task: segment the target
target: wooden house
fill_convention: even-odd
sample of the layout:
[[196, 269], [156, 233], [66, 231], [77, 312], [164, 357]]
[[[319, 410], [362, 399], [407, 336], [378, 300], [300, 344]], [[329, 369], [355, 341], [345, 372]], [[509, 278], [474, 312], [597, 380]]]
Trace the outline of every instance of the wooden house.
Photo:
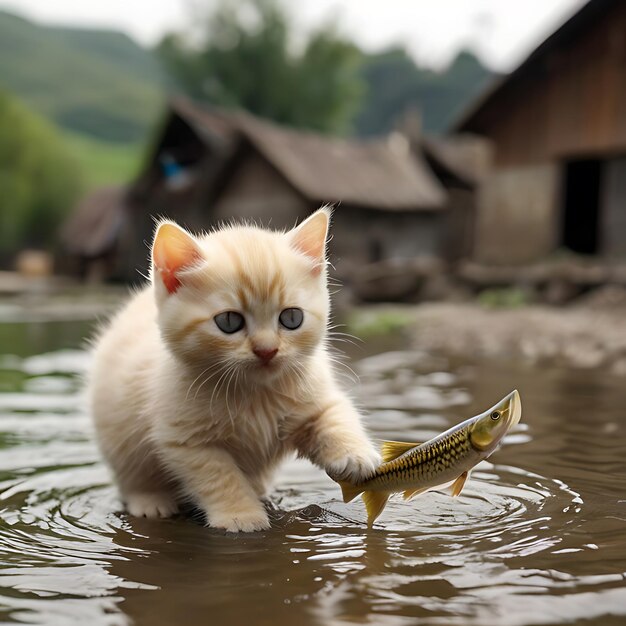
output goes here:
[[[155, 217], [166, 216], [195, 231], [205, 230], [232, 219], [245, 219], [276, 228], [289, 228], [324, 203], [335, 205], [331, 257], [343, 281], [365, 264], [388, 259], [433, 256], [453, 259], [470, 254], [466, 247], [472, 238], [465, 231], [472, 227], [473, 204], [468, 198], [474, 183], [466, 173], [443, 154], [440, 143], [432, 142], [428, 149], [416, 150], [409, 139], [399, 133], [371, 141], [337, 138], [285, 128], [244, 113], [204, 108], [183, 99], [172, 100], [166, 120], [141, 174], [126, 192], [125, 223], [118, 229], [116, 247], [117, 277], [131, 280], [148, 267], [147, 243], [152, 235]], [[450, 206], [451, 189], [464, 198], [456, 212]], [[90, 236], [86, 231], [83, 245], [88, 246]]]
[[453, 127], [453, 132], [474, 133], [490, 139], [493, 150], [493, 170], [479, 192], [475, 256], [481, 260], [499, 263], [524, 263], [546, 255], [557, 249], [566, 248], [577, 253], [600, 255], [608, 259], [626, 256], [626, 3], [619, 0], [590, 0], [537, 48], [518, 68], [498, 82], [471, 106]]

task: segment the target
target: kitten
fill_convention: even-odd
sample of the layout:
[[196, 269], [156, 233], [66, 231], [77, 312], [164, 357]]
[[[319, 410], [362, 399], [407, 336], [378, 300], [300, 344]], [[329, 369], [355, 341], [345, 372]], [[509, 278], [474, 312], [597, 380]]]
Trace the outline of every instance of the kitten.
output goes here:
[[284, 234], [249, 226], [229, 226], [198, 239], [168, 220], [159, 224], [152, 247], [151, 285], [135, 295], [97, 340], [89, 392], [100, 448], [113, 470], [123, 501], [133, 516], [168, 517], [175, 513], [181, 498], [189, 498], [204, 511], [208, 525], [230, 531], [254, 531], [270, 527], [261, 498], [279, 461], [293, 451], [309, 459], [336, 479], [360, 480], [372, 472], [381, 460], [366, 436], [357, 411], [337, 384], [326, 346], [329, 308], [325, 251], [330, 212], [323, 207], [294, 229]]

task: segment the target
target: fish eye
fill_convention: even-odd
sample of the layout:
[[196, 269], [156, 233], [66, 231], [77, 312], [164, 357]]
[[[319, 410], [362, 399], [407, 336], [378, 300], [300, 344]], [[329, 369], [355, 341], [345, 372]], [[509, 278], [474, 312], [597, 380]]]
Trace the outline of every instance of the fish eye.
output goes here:
[[491, 416], [490, 416], [492, 420], [496, 421], [501, 418], [501, 414], [499, 411], [495, 411], [491, 413]]
[[282, 311], [279, 316], [279, 321], [281, 325], [285, 328], [289, 330], [294, 330], [298, 328], [302, 325], [303, 321], [303, 313], [302, 309], [293, 307], [295, 308], [287, 308]]
[[227, 311], [218, 314], [213, 318], [218, 328], [223, 332], [227, 334], [232, 334], [242, 329], [246, 323], [243, 315], [235, 311]]

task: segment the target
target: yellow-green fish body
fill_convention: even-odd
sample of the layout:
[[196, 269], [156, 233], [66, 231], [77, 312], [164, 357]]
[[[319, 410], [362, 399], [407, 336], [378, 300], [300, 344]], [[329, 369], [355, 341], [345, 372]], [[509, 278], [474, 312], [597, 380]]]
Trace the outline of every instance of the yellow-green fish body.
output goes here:
[[392, 493], [403, 491], [405, 499], [452, 482], [451, 495], [458, 496], [462, 490], [470, 470], [493, 453], [500, 444], [504, 436], [521, 418], [521, 400], [516, 389], [490, 409], [455, 426], [425, 443], [411, 443], [387, 441], [383, 442], [382, 451], [383, 462], [370, 479], [357, 484], [340, 482], [345, 503], [361, 494], [366, 505], [370, 527], [381, 513]]

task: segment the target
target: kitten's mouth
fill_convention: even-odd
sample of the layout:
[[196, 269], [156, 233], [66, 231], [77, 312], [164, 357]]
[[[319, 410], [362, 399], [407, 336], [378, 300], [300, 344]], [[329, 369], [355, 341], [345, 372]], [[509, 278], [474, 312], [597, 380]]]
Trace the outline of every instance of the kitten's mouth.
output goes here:
[[258, 364], [258, 368], [262, 370], [265, 370], [270, 371], [278, 369], [279, 365], [278, 361], [272, 360], [271, 361], [265, 362], [261, 362]]
[[277, 374], [282, 368], [282, 365], [280, 361], [275, 359], [273, 359], [267, 362], [258, 362], [254, 368], [254, 370], [262, 376], [273, 375]]

